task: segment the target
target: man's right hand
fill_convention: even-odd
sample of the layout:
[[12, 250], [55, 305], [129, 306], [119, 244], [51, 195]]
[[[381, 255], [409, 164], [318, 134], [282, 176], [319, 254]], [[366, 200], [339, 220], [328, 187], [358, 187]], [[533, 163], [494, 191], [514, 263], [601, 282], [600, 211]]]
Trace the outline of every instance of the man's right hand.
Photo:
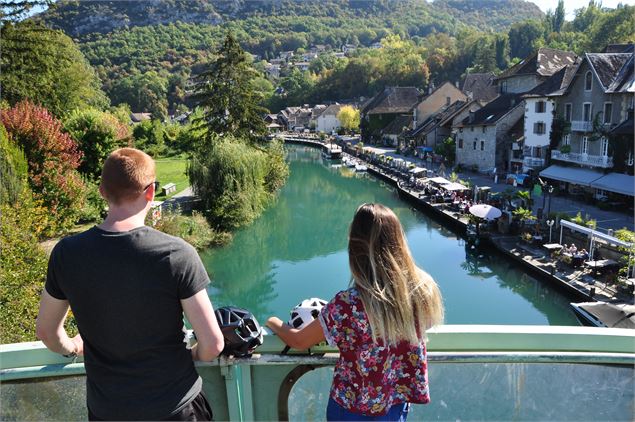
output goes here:
[[222, 351], [224, 347], [224, 338], [221, 330], [219, 326], [210, 300], [205, 289], [203, 289], [189, 298], [180, 300], [186, 317], [190, 323], [196, 335], [197, 343], [192, 349], [193, 360], [210, 361], [216, 358]]

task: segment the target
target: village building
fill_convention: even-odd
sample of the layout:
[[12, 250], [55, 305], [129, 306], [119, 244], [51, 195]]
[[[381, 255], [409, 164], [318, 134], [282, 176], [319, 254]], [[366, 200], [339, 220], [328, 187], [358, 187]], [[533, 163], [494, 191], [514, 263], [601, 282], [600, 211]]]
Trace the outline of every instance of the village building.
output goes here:
[[342, 52], [347, 55], [349, 55], [357, 49], [357, 46], [353, 44], [344, 44], [341, 48]]
[[[421, 97], [421, 93], [416, 87], [388, 87], [379, 93], [362, 105], [360, 112], [361, 121], [360, 125], [362, 133], [362, 140], [366, 143], [374, 143], [383, 141], [384, 137], [383, 130], [397, 118], [407, 116], [410, 122], [406, 125], [408, 130], [412, 129], [413, 113], [414, 108], [419, 102]], [[395, 143], [397, 138], [391, 135], [385, 139], [390, 143]], [[404, 128], [403, 124], [404, 119], [400, 119], [400, 124], [391, 128], [392, 132], [398, 127]]]
[[137, 124], [147, 120], [151, 120], [153, 114], [145, 112], [140, 112], [142, 113], [130, 113], [130, 119], [132, 123], [133, 124]]
[[316, 124], [315, 128], [317, 132], [330, 133], [338, 131], [341, 127], [341, 123], [337, 117], [337, 116], [343, 106], [339, 104], [332, 104], [320, 113], [316, 120]]
[[522, 100], [519, 94], [503, 94], [475, 112], [470, 112], [468, 116], [454, 126], [456, 132], [456, 163], [466, 167], [486, 171], [496, 169], [500, 171], [508, 171], [511, 167], [508, 151], [512, 150], [512, 146], [522, 135], [522, 128], [524, 109]]
[[466, 101], [468, 96], [449, 82], [445, 82], [435, 89], [430, 91], [429, 95], [426, 96], [415, 106], [413, 116], [413, 124], [415, 128], [421, 123], [425, 122], [428, 118], [442, 109], [449, 106], [456, 101]]
[[412, 128], [413, 119], [411, 114], [404, 114], [398, 116], [394, 119], [385, 127], [381, 131], [381, 137], [383, 144], [395, 147], [400, 147], [405, 140], [404, 135]]
[[465, 108], [469, 102], [458, 100], [448, 106], [444, 107], [429, 117], [417, 127], [408, 134], [408, 139], [414, 141], [415, 146], [429, 147], [429, 151], [433, 150], [436, 145], [442, 142], [449, 137], [452, 137], [452, 124], [453, 118]]
[[494, 79], [494, 83], [498, 88], [498, 92], [502, 94], [511, 93], [526, 93], [540, 84], [563, 67], [574, 63], [577, 57], [574, 53], [565, 51], [548, 48], [541, 48], [515, 65], [506, 70]]
[[280, 75], [281, 66], [277, 64], [267, 63], [265, 66], [265, 71], [268, 77], [272, 79], [277, 79], [281, 76]]
[[470, 100], [482, 101], [486, 103], [494, 99], [498, 94], [497, 87], [494, 83], [495, 75], [491, 72], [486, 73], [473, 73], [466, 75], [461, 88], [461, 91], [465, 93]]
[[310, 65], [310, 63], [306, 61], [301, 61], [303, 62], [297, 62], [293, 63], [293, 67], [294, 67], [303, 72], [308, 70]]
[[278, 114], [267, 114], [265, 117], [265, 122], [267, 129], [268, 133], [276, 133], [282, 131], [284, 126], [279, 122]]
[[522, 173], [535, 172], [545, 167], [550, 149], [551, 133], [556, 112], [555, 107], [556, 100], [563, 95], [571, 81], [580, 63], [580, 58], [574, 64], [565, 66], [550, 77], [545, 81], [522, 96], [525, 102], [524, 127], [524, 135], [522, 141], [522, 155], [518, 157], [522, 165]]
[[550, 157], [552, 165], [542, 171], [540, 175], [551, 180], [561, 188], [575, 195], [581, 195], [589, 199], [623, 201], [632, 203], [635, 187], [633, 176], [633, 129], [632, 116], [634, 104], [635, 83], [634, 74], [634, 57], [632, 45], [621, 46], [610, 46], [609, 51], [631, 51], [626, 52], [586, 53], [565, 93], [556, 101], [556, 116], [562, 116], [569, 129], [563, 132], [556, 148], [552, 149]]

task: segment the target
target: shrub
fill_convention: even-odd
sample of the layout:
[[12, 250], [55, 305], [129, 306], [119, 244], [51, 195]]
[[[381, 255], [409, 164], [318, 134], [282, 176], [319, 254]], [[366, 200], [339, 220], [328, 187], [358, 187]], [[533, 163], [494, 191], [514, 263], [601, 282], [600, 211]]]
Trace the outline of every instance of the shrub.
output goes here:
[[3, 328], [0, 332], [0, 343], [9, 343], [36, 340], [35, 333], [35, 321], [38, 311], [39, 298], [43, 287], [47, 269], [47, 258], [45, 253], [38, 243], [38, 238], [46, 224], [46, 210], [33, 198], [31, 192], [25, 188], [19, 195], [19, 200], [17, 204], [4, 204], [0, 206], [2, 217], [2, 223], [0, 227], [0, 237], [2, 249], [0, 256], [0, 277], [2, 281], [0, 285], [0, 322]]
[[161, 217], [153, 224], [154, 228], [168, 234], [182, 238], [193, 246], [198, 250], [202, 250], [212, 246], [219, 246], [230, 242], [232, 237], [230, 233], [215, 231], [210, 225], [201, 213], [194, 211], [192, 215], [188, 216], [180, 214], [178, 209], [169, 209], [163, 211]]
[[22, 150], [9, 140], [8, 135], [4, 126], [0, 125], [0, 204], [13, 204], [17, 203], [19, 195], [27, 185], [28, 169], [28, 164], [25, 156]]
[[65, 121], [64, 128], [73, 137], [83, 154], [78, 170], [83, 174], [94, 180], [100, 177], [103, 162], [112, 151], [119, 147], [126, 146], [131, 136], [130, 128], [121, 122], [112, 114], [94, 109], [87, 109], [73, 111]]
[[37, 199], [41, 199], [51, 215], [45, 235], [51, 236], [69, 229], [77, 220], [82, 206], [83, 192], [83, 184], [77, 171], [82, 156], [75, 143], [67, 133], [62, 132], [62, 123], [48, 112], [45, 108], [33, 104], [28, 101], [22, 101], [9, 110], [0, 110], [0, 118], [8, 133], [10, 140], [23, 150], [28, 162], [29, 183]]

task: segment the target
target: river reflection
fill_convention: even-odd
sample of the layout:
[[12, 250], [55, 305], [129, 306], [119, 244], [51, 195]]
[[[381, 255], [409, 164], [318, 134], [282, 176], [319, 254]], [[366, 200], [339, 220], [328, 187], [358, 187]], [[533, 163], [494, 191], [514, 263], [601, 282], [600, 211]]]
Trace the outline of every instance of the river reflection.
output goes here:
[[225, 247], [203, 253], [202, 258], [212, 278], [212, 286], [209, 291], [215, 306], [234, 305], [249, 308], [262, 322], [271, 314], [287, 319], [291, 308], [305, 297], [319, 297], [329, 299], [338, 291], [347, 287], [350, 279], [346, 249], [348, 226], [357, 207], [364, 202], [379, 202], [392, 208], [402, 222], [416, 262], [436, 279], [443, 293], [446, 309], [446, 322], [456, 324], [526, 324], [577, 325], [577, 321], [568, 308], [568, 300], [559, 293], [523, 273], [500, 255], [489, 251], [473, 254], [456, 234], [441, 226], [399, 199], [395, 191], [371, 176], [356, 174], [345, 168], [335, 168], [321, 158], [319, 150], [306, 147], [288, 146], [291, 175], [276, 201], [251, 225], [237, 232], [232, 243]]

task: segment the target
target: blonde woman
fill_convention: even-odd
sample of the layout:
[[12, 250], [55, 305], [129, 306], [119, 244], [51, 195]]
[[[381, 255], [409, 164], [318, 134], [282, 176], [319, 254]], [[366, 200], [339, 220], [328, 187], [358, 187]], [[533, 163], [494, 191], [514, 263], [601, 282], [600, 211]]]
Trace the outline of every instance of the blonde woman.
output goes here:
[[440, 292], [434, 280], [415, 265], [406, 241], [400, 222], [391, 209], [379, 204], [364, 204], [358, 208], [350, 227], [348, 251], [352, 279], [351, 288], [340, 292], [322, 309], [319, 318], [300, 330], [292, 328], [275, 317], [268, 318], [267, 325], [288, 345], [297, 349], [305, 349], [325, 340], [331, 345], [339, 349], [340, 356], [335, 368], [327, 411], [327, 420], [406, 420], [410, 403], [428, 403], [427, 361], [424, 341], [426, 329], [443, 321], [443, 306]]

